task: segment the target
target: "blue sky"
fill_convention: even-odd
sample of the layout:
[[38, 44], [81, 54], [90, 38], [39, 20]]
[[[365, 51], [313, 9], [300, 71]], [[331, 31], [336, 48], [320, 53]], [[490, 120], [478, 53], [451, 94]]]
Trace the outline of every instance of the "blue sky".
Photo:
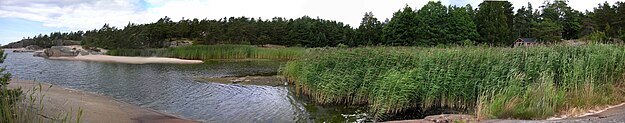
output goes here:
[[11, 18], [3, 17], [1, 18], [0, 19], [0, 27], [2, 27], [0, 30], [0, 44], [4, 45], [8, 43], [8, 42], [12, 42], [23, 38], [22, 36], [28, 37], [32, 37], [35, 34], [60, 31], [65, 32], [70, 31], [66, 28], [54, 27], [49, 27], [43, 26], [42, 22], [33, 21], [17, 18]]
[[[340, 21], [353, 26], [357, 26], [365, 12], [371, 11], [380, 20], [392, 17], [392, 13], [408, 5], [414, 8], [419, 8], [432, 0], [0, 0], [0, 44], [5, 44], [19, 40], [23, 37], [31, 37], [41, 33], [46, 34], [58, 31], [64, 32], [96, 29], [107, 23], [113, 26], [122, 27], [129, 23], [148, 23], [153, 22], [166, 15], [176, 21], [185, 18], [215, 19], [234, 16], [259, 17], [266, 19], [277, 17], [297, 18], [305, 15]], [[569, 0], [569, 5], [575, 9], [583, 11], [595, 7], [605, 0]], [[537, 9], [545, 0], [510, 0], [516, 9], [525, 6], [529, 2]], [[440, 0], [444, 4], [463, 5], [470, 4], [475, 7], [484, 0]], [[619, 0], [606, 0], [611, 4]]]

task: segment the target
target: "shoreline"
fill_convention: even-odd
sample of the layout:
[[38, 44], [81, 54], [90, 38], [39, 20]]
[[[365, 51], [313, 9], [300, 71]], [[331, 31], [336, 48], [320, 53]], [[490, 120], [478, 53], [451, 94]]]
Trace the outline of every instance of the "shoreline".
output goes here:
[[117, 123], [140, 123], [144, 122], [157, 123], [194, 123], [199, 122], [186, 119], [173, 115], [134, 105], [116, 100], [111, 97], [100, 95], [90, 92], [71, 89], [59, 86], [54, 86], [48, 83], [31, 81], [32, 80], [11, 80], [8, 86], [10, 88], [22, 88], [22, 90], [25, 94], [41, 84], [42, 89], [43, 91], [36, 93], [44, 94], [43, 99], [36, 99], [43, 101], [44, 109], [38, 115], [42, 116], [47, 119], [54, 121], [59, 114], [69, 113], [70, 116], [76, 116], [71, 114], [77, 114], [77, 109], [82, 109], [82, 114], [81, 121], [85, 122], [94, 123], [116, 122]]
[[59, 60], [84, 61], [105, 62], [119, 63], [136, 64], [200, 64], [204, 63], [203, 61], [199, 60], [187, 60], [175, 58], [155, 57], [131, 57], [121, 56], [99, 55], [87, 55], [83, 56], [79, 55], [80, 56], [70, 57], [50, 57], [46, 59]]

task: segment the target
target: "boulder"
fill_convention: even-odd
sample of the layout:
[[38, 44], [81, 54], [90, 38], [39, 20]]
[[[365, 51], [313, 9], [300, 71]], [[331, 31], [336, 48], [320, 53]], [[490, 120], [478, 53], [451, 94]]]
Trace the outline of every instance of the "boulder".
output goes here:
[[44, 50], [45, 57], [71, 57], [76, 56], [80, 53], [72, 49], [66, 47], [60, 46], [52, 46], [51, 48]]
[[34, 52], [33, 55], [33, 56], [38, 57], [47, 57], [45, 53], [40, 51], [36, 51], [38, 52]]

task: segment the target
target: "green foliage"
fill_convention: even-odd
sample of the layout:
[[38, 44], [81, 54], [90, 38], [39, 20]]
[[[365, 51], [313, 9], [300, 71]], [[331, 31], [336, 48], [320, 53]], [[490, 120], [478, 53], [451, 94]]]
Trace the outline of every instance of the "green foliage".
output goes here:
[[447, 32], [450, 31], [447, 27], [448, 24], [452, 24], [447, 21], [448, 19], [447, 7], [445, 6], [439, 1], [438, 2], [430, 1], [420, 9], [417, 13], [418, 22], [418, 26], [414, 27], [417, 34], [417, 46], [433, 46], [439, 44], [455, 43], [456, 42], [447, 42], [452, 40], [445, 39], [450, 35], [446, 35], [448, 34], [453, 35]]
[[559, 42], [562, 36], [562, 28], [558, 23], [554, 22], [549, 19], [546, 19], [538, 23], [536, 22], [533, 23], [533, 27], [531, 29], [533, 33], [533, 37], [534, 37], [543, 41], [543, 42], [547, 42], [551, 43], [555, 42]]
[[[17, 102], [22, 93], [21, 89], [10, 89], [7, 87], [11, 78], [11, 74], [6, 72], [6, 68], [0, 68], [0, 122], [13, 122], [16, 117], [14, 113], [15, 113], [15, 110], [13, 110], [14, 105], [15, 107], [15, 102]], [[6, 54], [4, 54], [4, 50], [0, 50], [0, 63], [3, 63], [5, 58], [6, 58]]]
[[382, 31], [382, 26], [381, 22], [376, 19], [371, 11], [367, 13], [366, 12], [362, 20], [358, 29], [356, 29], [356, 37], [354, 42], [355, 42], [352, 46], [367, 45], [377, 45], [382, 43], [382, 37], [381, 39]]
[[447, 20], [446, 25], [446, 35], [445, 39], [448, 41], [447, 44], [461, 44], [463, 40], [464, 41], [469, 40], [474, 40], [472, 41], [478, 40], [480, 35], [477, 31], [477, 27], [472, 18], [473, 18], [472, 11], [470, 5], [467, 5], [467, 7], [450, 7], [448, 15], [450, 16], [444, 20]]
[[[613, 45], [588, 45], [586, 46], [560, 46], [517, 48], [513, 49], [503, 48], [468, 47], [440, 48], [378, 47], [343, 49], [318, 49], [307, 52], [304, 58], [288, 62], [281, 70], [281, 74], [287, 76], [289, 80], [296, 88], [297, 93], [308, 95], [316, 102], [322, 104], [364, 104], [369, 105], [369, 111], [375, 115], [397, 113], [416, 108], [425, 109], [433, 107], [451, 107], [475, 111], [488, 117], [532, 119], [550, 116], [557, 112], [575, 107], [587, 107], [599, 104], [609, 104], [622, 99], [617, 96], [608, 96], [622, 92], [604, 90], [611, 90], [621, 83], [622, 76], [625, 72], [625, 47]], [[597, 99], [601, 97], [600, 103], [574, 103], [580, 105], [571, 105], [578, 100]], [[580, 92], [595, 92], [593, 97], [581, 97], [576, 94]], [[590, 85], [595, 89], [585, 89], [581, 88]]]
[[106, 53], [110, 55], [121, 56], [139, 56], [150, 57], [154, 56], [179, 58], [186, 59], [197, 59], [201, 60], [222, 59], [264, 59], [287, 60], [291, 60], [299, 58], [306, 50], [303, 48], [261, 48], [248, 45], [194, 45], [192, 46], [187, 46], [171, 48], [161, 49], [124, 49], [112, 50]]
[[415, 41], [417, 36], [415, 27], [419, 26], [414, 22], [418, 22], [417, 16], [415, 11], [410, 7], [406, 5], [403, 9], [398, 11], [394, 13], [392, 18], [383, 28], [383, 32], [382, 37], [384, 44], [394, 46], [409, 46], [416, 45]]
[[518, 12], [514, 15], [514, 35], [519, 37], [516, 38], [534, 38], [532, 34], [533, 34], [532, 30], [530, 29], [532, 28], [534, 23], [538, 22], [538, 12], [534, 12], [534, 10], [531, 4], [529, 2], [527, 6], [528, 7], [524, 6], [516, 11]]
[[579, 32], [580, 34], [582, 24], [581, 22], [582, 18], [581, 18], [583, 14], [580, 12], [571, 8], [567, 3], [566, 1], [557, 1], [553, 2], [546, 2], [544, 6], [541, 7], [543, 8], [541, 17], [546, 20], [547, 19], [553, 21], [559, 25], [561, 25], [561, 30], [563, 30], [561, 36], [562, 39], [574, 39], [579, 37]]
[[477, 26], [477, 31], [482, 37], [480, 41], [483, 43], [486, 43], [501, 46], [506, 46], [512, 44], [514, 41], [515, 36], [512, 34], [513, 26], [513, 16], [514, 12], [511, 3], [506, 1], [485, 1], [480, 4], [476, 16], [475, 22]]
[[590, 41], [590, 43], [607, 43], [608, 38], [607, 35], [603, 32], [594, 32], [590, 34], [585, 37], [585, 39]]

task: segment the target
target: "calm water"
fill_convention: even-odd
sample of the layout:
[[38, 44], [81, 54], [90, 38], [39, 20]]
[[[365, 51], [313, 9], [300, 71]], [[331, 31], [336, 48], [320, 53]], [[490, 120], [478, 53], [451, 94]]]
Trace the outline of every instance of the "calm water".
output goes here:
[[14, 53], [7, 51], [8, 57], [3, 64], [17, 79], [34, 80], [74, 89], [88, 91], [112, 97], [118, 100], [195, 120], [210, 122], [283, 122], [306, 121], [310, 119], [303, 102], [295, 98], [288, 87], [280, 87], [245, 85], [211, 83], [197, 81], [196, 77], [242, 76], [263, 73], [275, 73], [281, 63], [256, 61], [240, 62], [214, 62], [196, 65], [150, 64], [139, 65], [95, 62], [50, 60], [38, 57], [33, 57], [31, 53]]

